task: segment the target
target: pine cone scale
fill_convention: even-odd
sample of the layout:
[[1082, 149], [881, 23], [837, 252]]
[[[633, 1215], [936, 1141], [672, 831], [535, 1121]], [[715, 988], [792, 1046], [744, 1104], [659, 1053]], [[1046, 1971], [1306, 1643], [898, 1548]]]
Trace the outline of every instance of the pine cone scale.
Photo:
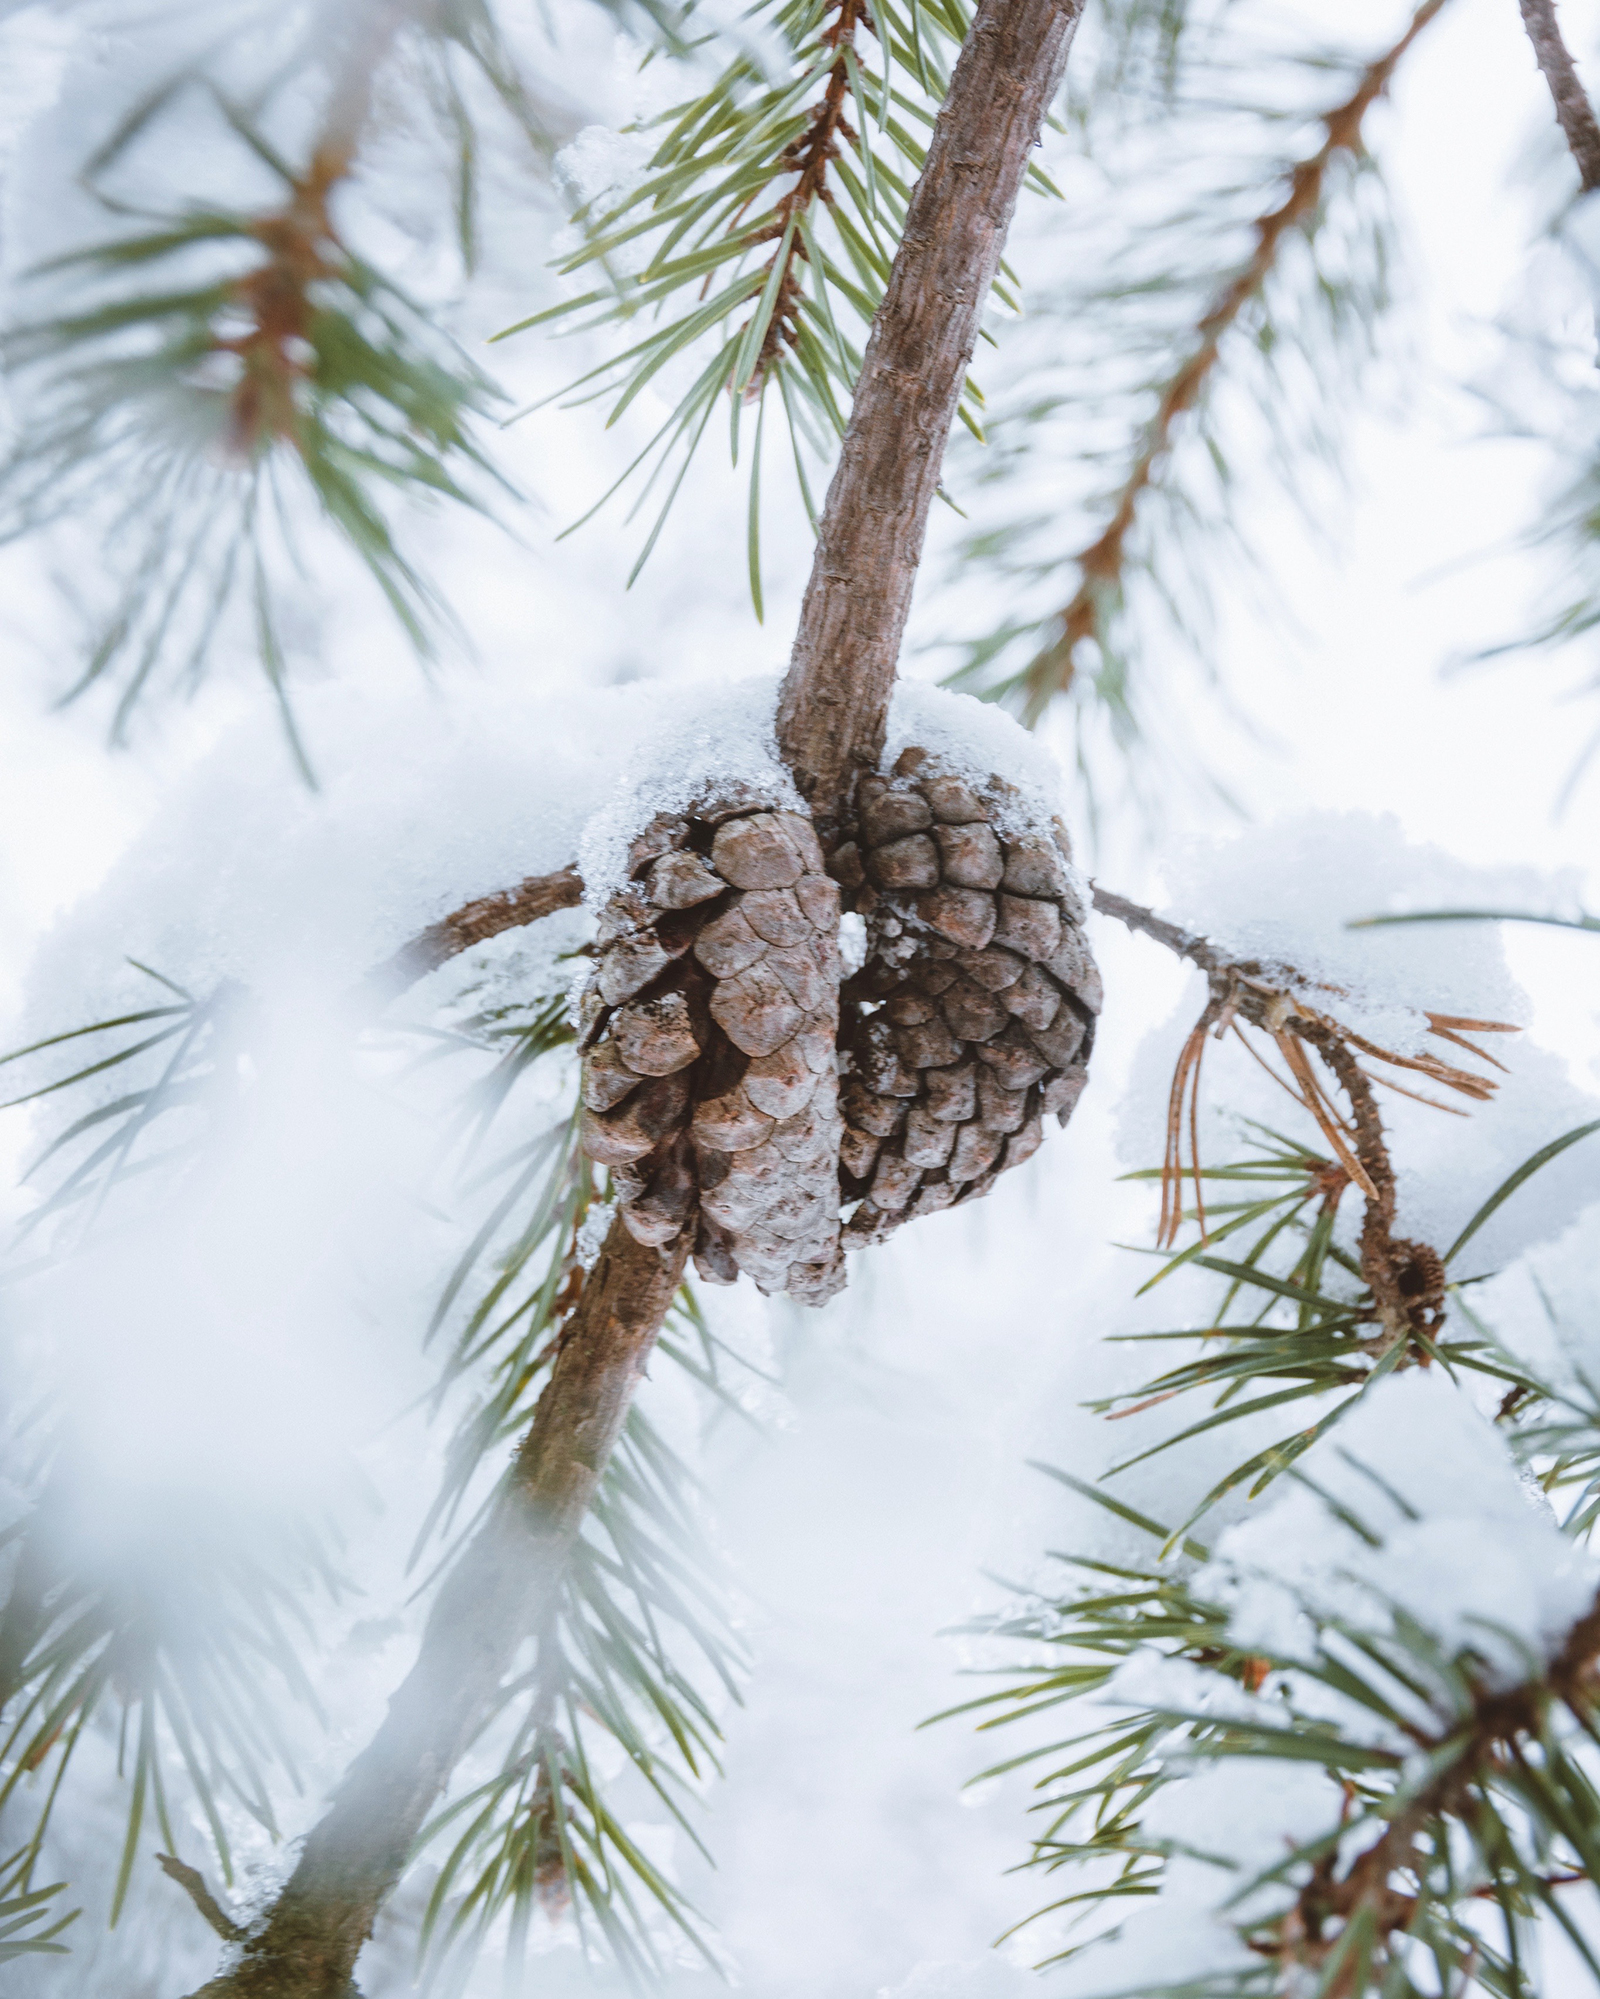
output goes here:
[[[597, 967], [584, 1001], [583, 1145], [612, 1170], [626, 1224], [640, 1241], [665, 1246], [692, 1229], [697, 1267], [707, 1281], [730, 1282], [742, 1271], [764, 1289], [819, 1303], [843, 1284], [841, 1247], [880, 1241], [903, 1221], [977, 1198], [1039, 1147], [1045, 1114], [1065, 1121], [1082, 1090], [1100, 992], [1060, 831], [1026, 824], [1017, 794], [996, 778], [977, 784], [913, 750], [889, 774], [861, 781], [856, 837], [824, 859], [810, 822], [746, 793], [659, 820], [632, 844], [632, 880], [612, 897], [601, 921]], [[841, 982], [839, 925], [845, 907], [866, 917], [868, 950], [862, 970]]]
[[[868, 964], [845, 987], [841, 1039], [848, 1068], [839, 1104], [846, 1122], [839, 1161], [846, 1198], [862, 1197], [844, 1230], [849, 1247], [879, 1241], [902, 1222], [985, 1194], [997, 1176], [1029, 1158], [1042, 1140], [1042, 1116], [1052, 1111], [1065, 1122], [1081, 1091], [1099, 991], [1059, 827], [1015, 827], [1021, 801], [1002, 781], [974, 784], [915, 749], [905, 753], [891, 775], [863, 780], [858, 816], [859, 846], [836, 853], [831, 872], [868, 921]], [[937, 880], [926, 880], [929, 851], [938, 863]]]
[[634, 880], [611, 897], [601, 922], [599, 960], [588, 996], [582, 1141], [590, 1156], [612, 1168], [624, 1222], [639, 1241], [663, 1247], [692, 1230], [697, 1267], [708, 1282], [733, 1282], [742, 1269], [762, 1287], [818, 1301], [842, 1283], [837, 1191], [838, 890], [822, 871], [822, 855], [808, 823], [742, 795], [688, 815], [663, 815], [630, 849]]

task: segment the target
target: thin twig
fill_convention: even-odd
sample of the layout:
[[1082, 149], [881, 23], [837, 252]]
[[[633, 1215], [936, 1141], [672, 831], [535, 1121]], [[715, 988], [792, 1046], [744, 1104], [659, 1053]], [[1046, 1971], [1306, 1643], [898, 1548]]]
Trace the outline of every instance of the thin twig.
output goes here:
[[1173, 449], [1179, 419], [1195, 406], [1219, 358], [1223, 340], [1265, 284], [1292, 232], [1317, 211], [1332, 161], [1340, 154], [1360, 151], [1362, 122], [1412, 43], [1444, 5], [1446, 0], [1424, 0], [1399, 41], [1363, 69], [1355, 91], [1342, 103], [1322, 116], [1325, 141], [1313, 156], [1292, 166], [1283, 200], [1255, 221], [1255, 249], [1241, 270], [1218, 292], [1195, 328], [1195, 343], [1162, 387], [1155, 409], [1100, 535], [1073, 558], [1080, 580], [1071, 599], [1059, 614], [1057, 635], [1023, 670], [1019, 679], [1025, 691], [1024, 719], [1033, 727], [1055, 695], [1066, 691], [1075, 676], [1079, 647], [1103, 631], [1106, 604], [1118, 591], [1127, 561], [1127, 544], [1142, 501]]
[[551, 874], [527, 878], [515, 887], [471, 901], [411, 939], [363, 980], [362, 993], [376, 1000], [390, 1000], [454, 956], [509, 929], [525, 926], [557, 911], [579, 905], [584, 887], [576, 866], [569, 865]]
[[1523, 23], [1553, 100], [1556, 117], [1579, 171], [1581, 184], [1586, 193], [1600, 187], [1600, 126], [1560, 32], [1553, 0], [1519, 0]]
[[227, 1942], [239, 1942], [247, 1932], [228, 1916], [209, 1889], [202, 1874], [196, 1868], [169, 1854], [157, 1853], [155, 1857], [163, 1872], [184, 1890], [208, 1925]]
[[[1493, 1083], [1426, 1053], [1401, 1056], [1372, 1042], [1310, 1000], [1325, 991], [1330, 1001], [1345, 996], [1279, 967], [1269, 974], [1259, 961], [1231, 957], [1212, 942], [1113, 892], [1091, 885], [1093, 906], [1203, 970], [1211, 990], [1206, 1008], [1179, 1055], [1170, 1096], [1158, 1245], [1167, 1248], [1175, 1238], [1182, 1177], [1191, 1169], [1199, 1186], [1198, 1118], [1190, 1103], [1191, 1166], [1184, 1167], [1179, 1149], [1184, 1088], [1195, 1084], [1196, 1052], [1205, 1030], [1229, 1008], [1235, 1033], [1268, 1074], [1308, 1112], [1333, 1150], [1340, 1170], [1362, 1193], [1365, 1209], [1360, 1248], [1361, 1268], [1381, 1331], [1371, 1348], [1376, 1357], [1415, 1335], [1427, 1340], [1440, 1324], [1446, 1279], [1442, 1261], [1429, 1245], [1396, 1236], [1395, 1176], [1372, 1086], [1378, 1079], [1362, 1068], [1361, 1056], [1423, 1074], [1479, 1101], [1493, 1095]], [[1461, 1031], [1507, 1032], [1510, 1025], [1430, 1012], [1430, 1031], [1490, 1061]], [[1306, 1046], [1313, 1048], [1335, 1078], [1351, 1109], [1348, 1123], [1340, 1117], [1310, 1064]], [[1280, 1076], [1256, 1049], [1240, 1021], [1274, 1041], [1293, 1081]]]

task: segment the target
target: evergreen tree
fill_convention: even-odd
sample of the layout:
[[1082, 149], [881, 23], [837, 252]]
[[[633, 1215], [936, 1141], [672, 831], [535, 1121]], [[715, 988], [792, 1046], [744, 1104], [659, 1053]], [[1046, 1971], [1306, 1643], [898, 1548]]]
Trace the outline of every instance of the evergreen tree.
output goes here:
[[[5, 331], [13, 420], [0, 485], [11, 540], [71, 566], [88, 637], [66, 695], [102, 704], [114, 735], [246, 656], [262, 673], [301, 788], [258, 910], [164, 905], [156, 864], [127, 966], [91, 926], [66, 950], [83, 1007], [3, 1058], [38, 1137], [15, 1243], [0, 1681], [0, 1952], [38, 1992], [70, 1989], [85, 1951], [104, 1990], [315, 1999], [407, 1989], [536, 1991], [564, 1941], [599, 1982], [662, 1983], [737, 1969], [627, 1802], [647, 1796], [691, 1844], [748, 1659], [690, 1455], [639, 1385], [657, 1358], [696, 1402], [744, 1413], [751, 1356], [729, 1343], [715, 1286], [823, 1308], [902, 1230], [986, 1199], [1079, 1104], [1103, 1007], [1095, 913], [1204, 980], [1169, 1071], [1149, 1305], [1116, 1336], [1178, 1349], [1093, 1402], [1131, 1441], [1120, 1463], [1052, 1463], [1081, 1543], [970, 1632], [1005, 1683], [951, 1709], [1019, 1732], [995, 1769], [1042, 1772], [1032, 1844], [1048, 1978], [1086, 1993], [1527, 1994], [1552, 1934], [1600, 1981], [1600, 1942], [1581, 1898], [1599, 1881], [1600, 1401], [1578, 1326], [1530, 1341], [1490, 1249], [1517, 1203], [1590, 1199], [1592, 1119], [1550, 1088], [1515, 1159], [1462, 1145], [1433, 1209], [1406, 1191], [1444, 1113], [1476, 1114], [1519, 1060], [1491, 991], [1492, 922], [1600, 927], [1583, 912], [1415, 899], [1348, 930], [1311, 852], [1301, 928], [1166, 916], [1080, 873], [1039, 728], [1069, 748], [1086, 823], [1199, 767], [1164, 712], [1251, 552], [1241, 479], [1306, 496], [1340, 446], [1388, 304], [1392, 233], [1367, 121], [1449, 0], [1424, 0], [1381, 47], [1291, 48], [1264, 8], [1138, 0], [833, 1], [528, 17], [471, 0], [133, 11], [65, 0], [24, 17], [44, 95], [16, 184], [54, 187]], [[383, 612], [426, 664], [450, 637], [455, 523], [534, 533], [489, 423], [515, 410], [467, 344], [490, 326], [538, 377], [531, 401], [648, 435], [593, 510], [629, 498], [634, 579], [711, 486], [701, 447], [728, 423], [750, 604], [766, 616], [775, 519], [816, 539], [783, 678], [499, 708], [484, 691], [474, 768], [427, 826], [422, 748], [380, 732], [356, 784], [320, 748], [308, 685]], [[393, 1491], [294, 1377], [336, 1261], [275, 1270], [281, 1203], [337, 1236], [385, 1182], [408, 1208], [359, 1288], [433, 1489]], [[161, 1317], [132, 1313], [119, 1390], [67, 1383], [35, 1348], [142, 1287], [207, 1339], [159, 1423], [132, 1390]], [[897, 676], [935, 499], [965, 512], [942, 642], [989, 706]], [[1600, 177], [1600, 132], [1547, 0], [1521, 7], [1581, 188], [1562, 224], [1581, 248]], [[1579, 582], [1524, 644], [1579, 638], [1593, 623], [1591, 467], [1544, 523]], [[621, 26], [648, 93], [628, 133], [580, 130], [590, 64]], [[572, 189], [556, 304], [503, 310], [524, 234]], [[1003, 258], [1019, 197], [1073, 244], [1070, 279], [1019, 316], [1031, 278]], [[163, 1908], [155, 1979], [98, 1939]], [[327, 825], [356, 826], [385, 852], [331, 889]], [[249, 812], [225, 765], [186, 842]], [[1080, 163], [1141, 197], [1083, 211]], [[374, 1701], [361, 1647], [398, 1667]], [[260, 977], [213, 947], [233, 923]], [[271, 1468], [229, 1465], [265, 1427]]]

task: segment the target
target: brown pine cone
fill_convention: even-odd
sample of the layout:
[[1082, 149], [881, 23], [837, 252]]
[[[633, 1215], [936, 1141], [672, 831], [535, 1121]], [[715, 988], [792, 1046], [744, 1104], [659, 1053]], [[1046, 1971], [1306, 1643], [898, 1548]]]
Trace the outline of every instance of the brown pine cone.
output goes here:
[[1029, 1158], [1040, 1144], [1042, 1116], [1053, 1111], [1065, 1125], [1083, 1087], [1102, 987], [1082, 929], [1085, 911], [1066, 870], [1070, 852], [1061, 824], [1019, 831], [1020, 795], [998, 778], [974, 787], [920, 749], [908, 749], [888, 777], [863, 778], [857, 798], [859, 840], [836, 849], [829, 868], [868, 925], [867, 962], [842, 988], [840, 1045], [846, 1060], [840, 1103], [846, 1123], [840, 1150], [841, 1196], [861, 1202], [843, 1231], [846, 1248], [878, 1242], [904, 1221], [986, 1194], [1000, 1172]]
[[641, 1242], [663, 1246], [692, 1229], [697, 1269], [710, 1282], [733, 1282], [742, 1269], [765, 1291], [820, 1304], [845, 1282], [839, 1243], [837, 1072], [840, 898], [808, 819], [744, 798], [660, 818], [631, 848], [631, 885], [613, 895], [601, 922], [596, 970], [584, 1000], [583, 1147], [611, 1170], [626, 1227]]

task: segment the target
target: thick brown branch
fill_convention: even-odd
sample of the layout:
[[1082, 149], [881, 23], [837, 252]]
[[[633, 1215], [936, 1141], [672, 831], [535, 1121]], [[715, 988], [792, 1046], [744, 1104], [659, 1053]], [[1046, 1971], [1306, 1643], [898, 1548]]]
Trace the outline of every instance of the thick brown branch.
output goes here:
[[248, 1940], [237, 1967], [204, 1987], [197, 1999], [352, 1999], [354, 1962], [455, 1766], [493, 1713], [498, 1692], [521, 1644], [548, 1619], [567, 1559], [609, 1458], [683, 1270], [686, 1242], [669, 1252], [643, 1247], [615, 1222], [561, 1340], [552, 1375], [493, 1513], [448, 1576], [430, 1615], [414, 1667], [393, 1698], [378, 1734], [351, 1766], [260, 1931]]
[[584, 887], [576, 867], [570, 865], [552, 874], [527, 878], [513, 889], [497, 892], [466, 904], [412, 938], [390, 958], [367, 975], [362, 990], [374, 1000], [389, 1000], [458, 954], [509, 929], [525, 926], [557, 911], [579, 905]]
[[1522, 20], [1553, 99], [1556, 117], [1574, 159], [1585, 192], [1600, 187], [1600, 126], [1559, 30], [1553, 0], [1520, 0]]
[[857, 774], [878, 764], [904, 626], [948, 437], [1024, 171], [1062, 77], [1082, 0], [983, 0], [955, 70], [908, 212], [902, 242], [872, 329], [837, 470], [832, 480], [778, 715], [778, 742], [826, 842], [848, 809]]
[[1222, 288], [1196, 326], [1194, 344], [1161, 389], [1156, 408], [1100, 535], [1074, 558], [1080, 581], [1071, 599], [1059, 615], [1059, 634], [1023, 671], [1024, 715], [1030, 727], [1039, 720], [1052, 697], [1071, 686], [1080, 645], [1102, 633], [1106, 607], [1119, 589], [1127, 558], [1127, 544], [1142, 502], [1173, 448], [1179, 419], [1195, 406], [1218, 361], [1224, 338], [1267, 281], [1289, 236], [1318, 211], [1331, 164], [1339, 154], [1359, 151], [1363, 121], [1414, 40], [1446, 1], [1422, 0], [1402, 38], [1363, 70], [1356, 88], [1346, 100], [1323, 116], [1324, 142], [1314, 155], [1291, 168], [1282, 201], [1255, 221], [1255, 249], [1241, 270]]

